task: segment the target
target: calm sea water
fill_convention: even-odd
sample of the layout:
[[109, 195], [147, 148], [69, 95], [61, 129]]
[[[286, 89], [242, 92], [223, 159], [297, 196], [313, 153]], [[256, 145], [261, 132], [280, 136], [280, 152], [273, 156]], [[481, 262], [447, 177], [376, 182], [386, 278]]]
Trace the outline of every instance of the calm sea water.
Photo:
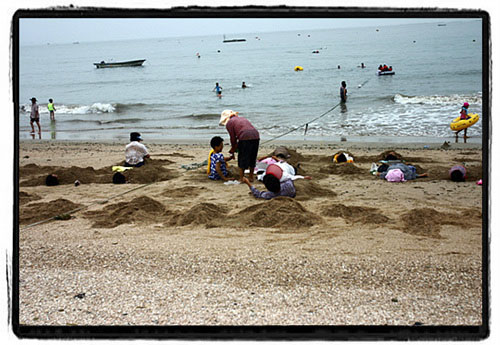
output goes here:
[[[238, 35], [227, 38], [245, 38], [246, 42], [224, 44], [222, 36], [191, 37], [54, 45], [24, 46], [20, 48], [19, 104], [20, 108], [20, 139], [30, 138], [29, 113], [30, 97], [36, 97], [41, 108], [42, 139], [103, 140], [127, 139], [130, 131], [140, 131], [146, 139], [193, 138], [207, 140], [217, 134], [227, 138], [225, 128], [217, 126], [220, 114], [224, 109], [232, 109], [251, 120], [264, 140], [277, 136], [320, 116], [339, 103], [339, 89], [341, 81], [346, 80], [349, 98], [345, 106], [340, 106], [308, 126], [307, 139], [337, 140], [341, 136], [363, 138], [389, 137], [404, 140], [425, 137], [429, 140], [445, 140], [454, 137], [448, 125], [459, 113], [462, 102], [471, 103], [470, 112], [482, 114], [482, 44], [481, 21], [461, 21], [439, 26], [435, 23], [380, 27], [265, 33]], [[93, 62], [147, 59], [142, 67], [106, 69], [95, 69]], [[379, 64], [391, 65], [397, 74], [391, 76], [375, 76]], [[51, 122], [46, 106], [49, 98], [53, 98], [56, 106], [56, 121]], [[478, 141], [483, 134], [480, 121], [469, 129], [468, 134]], [[303, 128], [282, 138], [287, 139], [303, 138]], [[224, 88], [220, 99], [213, 91], [216, 81]], [[294, 66], [302, 66], [304, 71], [294, 72]], [[244, 80], [249, 87], [245, 89], [240, 88]], [[367, 68], [360, 68], [362, 62]]]

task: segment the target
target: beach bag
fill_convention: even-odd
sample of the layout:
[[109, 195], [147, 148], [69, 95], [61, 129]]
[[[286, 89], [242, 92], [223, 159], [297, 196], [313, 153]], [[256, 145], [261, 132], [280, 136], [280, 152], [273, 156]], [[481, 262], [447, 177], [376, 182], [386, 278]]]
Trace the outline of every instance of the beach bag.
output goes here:
[[385, 177], [386, 180], [390, 182], [405, 182], [404, 173], [399, 169], [393, 169], [389, 171], [388, 171]]

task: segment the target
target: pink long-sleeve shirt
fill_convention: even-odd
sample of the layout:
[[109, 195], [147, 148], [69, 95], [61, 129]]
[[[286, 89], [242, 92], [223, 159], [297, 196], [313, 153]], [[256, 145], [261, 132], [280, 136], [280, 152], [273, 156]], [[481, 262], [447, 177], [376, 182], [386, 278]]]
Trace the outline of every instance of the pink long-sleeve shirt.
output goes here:
[[259, 133], [247, 119], [242, 117], [234, 116], [226, 123], [226, 128], [230, 136], [231, 148], [232, 153], [236, 150], [238, 141], [247, 140], [251, 140], [260, 139]]

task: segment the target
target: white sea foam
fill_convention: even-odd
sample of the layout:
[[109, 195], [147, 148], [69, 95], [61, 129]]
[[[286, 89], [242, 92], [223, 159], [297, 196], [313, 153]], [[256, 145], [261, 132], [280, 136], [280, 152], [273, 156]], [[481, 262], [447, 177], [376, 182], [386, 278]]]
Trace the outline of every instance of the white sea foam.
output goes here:
[[[56, 114], [59, 115], [64, 114], [75, 115], [88, 114], [111, 113], [115, 113], [116, 109], [115, 105], [106, 103], [95, 103], [91, 105], [61, 105], [55, 104]], [[39, 114], [49, 114], [46, 104], [39, 104]], [[21, 107], [20, 112], [30, 114], [31, 104], [26, 104]]]
[[438, 95], [426, 96], [407, 96], [399, 94], [394, 95], [394, 102], [398, 104], [414, 104], [437, 105], [460, 105], [466, 102], [471, 104], [480, 105], [482, 104], [482, 98], [480, 93], [474, 96], [468, 95], [452, 95], [442, 96]]

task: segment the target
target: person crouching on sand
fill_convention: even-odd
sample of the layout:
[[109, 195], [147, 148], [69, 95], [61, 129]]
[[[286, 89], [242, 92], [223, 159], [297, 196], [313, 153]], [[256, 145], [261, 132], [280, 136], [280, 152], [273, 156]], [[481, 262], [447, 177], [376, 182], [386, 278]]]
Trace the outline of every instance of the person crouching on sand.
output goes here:
[[145, 164], [145, 159], [150, 157], [148, 150], [145, 145], [141, 143], [142, 139], [140, 133], [136, 132], [132, 132], [130, 135], [130, 143], [126, 146], [125, 151], [125, 166], [130, 167], [139, 167]]
[[226, 157], [222, 154], [223, 146], [223, 140], [220, 136], [216, 136], [211, 139], [210, 144], [212, 148], [209, 154], [208, 160], [207, 171], [208, 177], [213, 180], [221, 180], [225, 181], [234, 180], [233, 178], [229, 178], [227, 168], [226, 162], [230, 160], [234, 159], [234, 156]]
[[271, 199], [280, 196], [285, 196], [294, 198], [296, 194], [296, 190], [293, 181], [301, 178], [310, 180], [311, 176], [306, 176], [296, 175], [296, 169], [285, 161], [280, 160], [280, 161], [267, 167], [265, 174], [263, 178], [263, 182], [268, 191], [259, 191], [253, 186], [247, 178], [243, 178], [243, 182], [249, 186], [251, 192], [256, 198]]
[[244, 173], [246, 169], [249, 169], [249, 174], [248, 178], [250, 182], [253, 182], [254, 176], [254, 170], [256, 163], [260, 139], [259, 133], [250, 122], [250, 121], [245, 118], [238, 116], [238, 112], [231, 110], [224, 110], [221, 114], [219, 125], [225, 126], [230, 136], [231, 148], [229, 152], [232, 156], [238, 150], [239, 181], [243, 182]]

